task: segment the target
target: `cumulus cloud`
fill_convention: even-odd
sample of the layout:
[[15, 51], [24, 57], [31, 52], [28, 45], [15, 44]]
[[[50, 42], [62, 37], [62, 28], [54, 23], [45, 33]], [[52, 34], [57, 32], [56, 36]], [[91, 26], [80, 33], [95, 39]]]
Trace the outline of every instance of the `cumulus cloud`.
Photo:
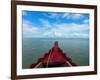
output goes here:
[[45, 28], [51, 28], [51, 25], [49, 21], [45, 19], [44, 21], [44, 19], [40, 19], [40, 21]]
[[34, 37], [32, 36], [37, 37], [39, 37], [40, 32], [41, 33], [39, 28], [35, 26], [33, 25], [35, 24], [30, 23], [32, 22], [26, 21], [24, 19], [23, 24], [23, 37]]
[[84, 33], [84, 31], [89, 30], [89, 28], [87, 24], [80, 24], [82, 25], [77, 24], [73, 23], [75, 24], [71, 23], [73, 24], [56, 24], [56, 27], [51, 29], [50, 32], [54, 34], [56, 36], [54, 37], [59, 37], [72, 38], [78, 37], [79, 38], [83, 38], [81, 37], [85, 38], [86, 37], [87, 38], [89, 36], [88, 33]]
[[79, 19], [84, 17], [83, 14], [77, 13], [67, 13], [69, 12], [61, 14], [55, 13], [49, 13], [49, 17], [52, 18], [68, 18], [69, 19], [70, 18], [75, 19]]
[[[59, 38], [88, 38], [89, 37], [89, 33], [87, 33], [89, 32], [88, 29], [89, 31], [89, 27], [88, 24], [79, 24], [71, 23], [67, 24], [69, 23], [64, 23], [56, 24], [56, 23], [52, 25], [48, 22], [50, 21], [45, 20], [41, 20], [43, 19], [39, 20], [43, 23], [43, 26], [47, 26], [50, 28], [45, 27], [42, 29], [38, 27], [34, 26], [35, 25], [27, 21], [24, 21], [23, 24], [23, 35], [26, 37], [28, 37], [29, 34], [29, 37], [41, 37], [43, 38], [46, 37], [44, 38], [49, 37], [52, 38], [50, 37], [54, 38], [58, 37]], [[88, 31], [86, 34], [84, 31]], [[27, 36], [25, 35], [28, 34]]]
[[66, 18], [70, 18], [75, 19], [79, 19], [84, 17], [83, 14], [75, 13], [63, 13], [65, 14], [61, 17]]
[[31, 23], [27, 21], [23, 21], [23, 31], [26, 32], [26, 31], [29, 32], [34, 32], [32, 33], [37, 32], [40, 30]]
[[42, 13], [38, 12], [40, 13], [36, 12], [30, 12], [35, 14], [30, 16], [29, 14], [31, 14], [26, 11], [21, 12], [24, 14], [22, 14], [23, 16], [23, 37], [43, 37], [41, 38], [46, 37], [44, 38], [49, 37], [57, 38], [55, 37], [66, 38], [88, 38], [89, 36], [89, 15], [87, 15], [80, 13], [76, 13], [60, 12], [40, 12]]
[[85, 17], [82, 15], [84, 14], [75, 13], [77, 14], [72, 14], [72, 18], [77, 19]]

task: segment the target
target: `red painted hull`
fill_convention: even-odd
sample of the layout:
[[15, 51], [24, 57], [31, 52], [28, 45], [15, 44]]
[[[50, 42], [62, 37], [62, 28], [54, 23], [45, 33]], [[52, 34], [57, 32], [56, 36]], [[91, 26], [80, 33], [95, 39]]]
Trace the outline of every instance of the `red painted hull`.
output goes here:
[[[41, 66], [42, 67], [46, 66], [46, 67], [50, 67], [51, 66], [51, 67], [54, 66], [55, 67], [55, 66], [57, 67], [57, 66], [78, 66], [71, 60], [71, 58], [68, 57], [68, 56], [63, 53], [63, 51], [58, 47], [58, 42], [56, 41], [53, 48], [41, 58], [38, 60], [37, 63], [33, 64], [30, 65], [30, 68], [36, 68]], [[65, 63], [65, 64], [64, 64]], [[41, 65], [42, 65], [42, 66]]]

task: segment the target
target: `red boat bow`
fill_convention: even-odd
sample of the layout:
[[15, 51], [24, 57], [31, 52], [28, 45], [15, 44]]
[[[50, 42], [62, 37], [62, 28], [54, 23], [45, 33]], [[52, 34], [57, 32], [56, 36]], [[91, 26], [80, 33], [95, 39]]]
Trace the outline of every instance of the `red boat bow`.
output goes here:
[[[70, 59], [72, 58], [70, 58], [66, 55], [64, 54], [62, 50], [58, 47], [58, 43], [59, 42], [55, 41], [54, 46], [48, 53], [43, 56], [45, 57], [40, 58], [37, 63], [33, 64], [30, 65], [30, 68], [43, 67], [53, 67], [66, 66], [76, 66], [76, 64]], [[63, 64], [63, 65], [62, 66], [62, 64]]]

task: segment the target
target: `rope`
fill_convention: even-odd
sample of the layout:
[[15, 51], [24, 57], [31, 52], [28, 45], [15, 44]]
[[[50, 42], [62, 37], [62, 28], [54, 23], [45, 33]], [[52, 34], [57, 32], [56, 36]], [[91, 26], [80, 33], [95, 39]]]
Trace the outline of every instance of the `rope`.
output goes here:
[[66, 62], [69, 66], [73, 66], [72, 65], [70, 62], [66, 61]]
[[48, 67], [48, 64], [51, 56], [52, 48], [51, 50], [48, 58], [46, 67]]
[[42, 63], [41, 62], [39, 63], [35, 66], [35, 68], [39, 67]]

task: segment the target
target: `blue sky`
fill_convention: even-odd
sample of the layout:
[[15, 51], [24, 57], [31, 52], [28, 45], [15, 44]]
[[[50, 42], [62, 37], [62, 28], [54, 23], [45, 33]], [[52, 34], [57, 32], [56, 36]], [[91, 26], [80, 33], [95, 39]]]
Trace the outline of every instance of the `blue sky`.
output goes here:
[[23, 24], [22, 22], [23, 28], [23, 37], [27, 37], [42, 38], [89, 38], [89, 14], [76, 13], [60, 12], [41, 12], [37, 11], [39, 12], [33, 11], [22, 11], [22, 20]]

